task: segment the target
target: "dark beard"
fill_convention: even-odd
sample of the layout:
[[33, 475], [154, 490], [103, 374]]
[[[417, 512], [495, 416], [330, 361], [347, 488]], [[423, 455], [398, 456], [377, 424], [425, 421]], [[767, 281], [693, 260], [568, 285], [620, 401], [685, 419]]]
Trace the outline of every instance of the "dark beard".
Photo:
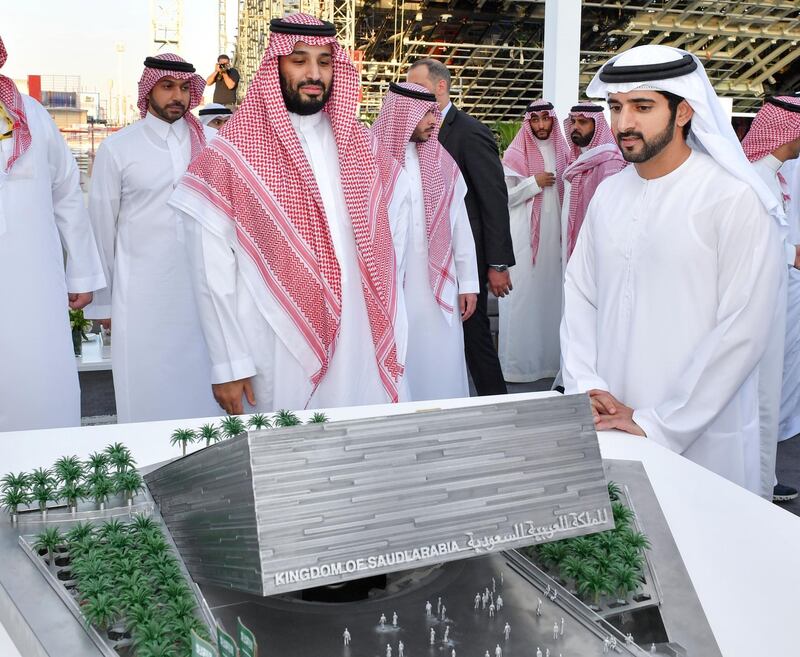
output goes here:
[[[287, 80], [281, 74], [280, 79], [280, 84], [281, 90], [286, 107], [289, 112], [304, 116], [316, 114], [322, 109], [329, 99], [332, 92], [332, 83], [326, 88], [321, 80], [315, 80], [307, 79], [300, 83], [297, 88], [290, 88]], [[320, 86], [323, 90], [323, 94], [316, 98], [303, 99], [299, 91], [299, 86], [308, 84], [312, 84]]]
[[171, 123], [175, 122], [184, 116], [188, 108], [182, 105], [183, 111], [180, 116], [174, 118], [167, 113], [166, 108], [156, 104], [151, 95], [148, 99], [149, 107], [162, 119], [166, 122]]
[[[642, 133], [631, 131], [623, 133], [618, 133], [616, 136], [617, 143], [625, 160], [632, 163], [642, 163], [648, 161], [660, 153], [664, 148], [670, 144], [673, 138], [676, 120], [676, 112], [671, 114], [670, 120], [665, 130], [658, 134], [649, 142], [645, 140]], [[644, 146], [639, 154], [626, 152], [621, 143], [622, 138], [631, 136], [636, 137], [642, 140]]]
[[594, 135], [594, 131], [587, 136], [583, 136], [579, 133], [577, 131], [573, 131], [570, 136], [572, 142], [577, 146], [583, 148], [588, 146], [592, 139]]

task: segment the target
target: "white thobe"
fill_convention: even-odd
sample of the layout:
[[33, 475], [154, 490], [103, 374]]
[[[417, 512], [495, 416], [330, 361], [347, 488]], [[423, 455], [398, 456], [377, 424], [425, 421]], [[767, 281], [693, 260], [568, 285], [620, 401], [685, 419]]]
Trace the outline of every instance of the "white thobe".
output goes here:
[[[509, 269], [514, 291], [509, 295], [499, 299], [499, 324], [498, 351], [504, 379], [510, 382], [528, 382], [557, 375], [560, 365], [559, 325], [562, 303], [561, 236], [560, 219], [561, 208], [557, 185], [540, 189], [533, 176], [524, 179], [506, 167], [505, 178], [508, 189], [510, 226], [516, 264]], [[535, 266], [532, 261], [531, 240], [531, 215], [534, 196], [542, 194], [539, 248]], [[554, 146], [548, 141], [536, 141], [544, 161], [544, 171], [556, 172]]]
[[[767, 409], [765, 431], [775, 440], [791, 438], [800, 431], [800, 306], [800, 272], [794, 268], [795, 246], [791, 238], [796, 236], [797, 230], [791, 230], [792, 217], [789, 217], [790, 230], [784, 243], [784, 261], [787, 266], [787, 288], [782, 298], [789, 303], [780, 306], [780, 313], [773, 325], [775, 335], [770, 344], [771, 356], [765, 364], [770, 367], [771, 373], [767, 379], [769, 396], [761, 405]], [[770, 154], [753, 164], [754, 168], [787, 210], [777, 173], [784, 163]]]
[[[562, 275], [565, 270], [568, 259], [567, 255], [568, 241], [569, 210], [571, 195], [571, 184], [565, 177], [563, 180], [563, 200], [561, 206], [561, 257]], [[580, 155], [575, 161], [584, 155], [588, 149], [585, 147], [580, 147]], [[562, 299], [562, 310], [563, 308], [563, 297]]]
[[[199, 216], [186, 219], [187, 230], [192, 233], [190, 250], [202, 323], [212, 359], [212, 381], [219, 383], [251, 377], [258, 412], [268, 412], [281, 409], [325, 408], [389, 402], [389, 397], [381, 381], [361, 283], [354, 232], [345, 201], [340, 176], [338, 150], [328, 114], [320, 112], [310, 116], [289, 115], [311, 167], [322, 199], [335, 254], [341, 271], [341, 317], [338, 338], [328, 369], [315, 391], [311, 382], [312, 371], [305, 356], [308, 344], [256, 273], [248, 256], [240, 251], [232, 222], [224, 217]], [[398, 263], [402, 266], [408, 227], [409, 195], [407, 178], [404, 174], [398, 181], [389, 214]], [[407, 329], [402, 288], [398, 285], [395, 336], [400, 363], [405, 360]], [[178, 192], [171, 201], [185, 212], [191, 212]], [[400, 398], [406, 400], [408, 395], [401, 381]]]
[[405, 154], [405, 170], [408, 175], [411, 189], [411, 219], [410, 242], [406, 258], [405, 297], [409, 328], [408, 346], [405, 374], [411, 401], [468, 397], [469, 391], [464, 348], [464, 341], [457, 294], [478, 293], [479, 287], [475, 247], [464, 200], [467, 190], [463, 176], [459, 173], [449, 211], [453, 255], [457, 285], [451, 297], [444, 301], [455, 309], [451, 314], [444, 311], [435, 300], [429, 278], [428, 244], [422, 180], [416, 143], [408, 143]]
[[193, 294], [182, 221], [177, 213], [166, 204], [170, 195], [189, 164], [191, 149], [188, 123], [183, 118], [171, 125], [148, 112], [145, 118], [108, 137], [99, 148], [94, 165], [90, 193], [90, 214], [100, 246], [109, 285], [95, 296], [95, 301], [87, 308], [90, 318], [112, 318], [112, 364], [118, 423], [201, 417], [217, 414], [221, 411], [211, 392], [210, 363]]
[[39, 103], [27, 96], [22, 97], [32, 141], [30, 148], [16, 161], [7, 175], [5, 169], [13, 147], [13, 139], [0, 140], [0, 278], [3, 282], [3, 319], [0, 323], [0, 431], [52, 428], [80, 425], [80, 393], [68, 315], [67, 294], [93, 291], [105, 285], [100, 259], [79, 185], [79, 175], [75, 160], [51, 118]]
[[[784, 364], [779, 433], [778, 440], [785, 440], [800, 433], [800, 271], [790, 266], [788, 276], [786, 329], [784, 349]], [[798, 160], [789, 160], [780, 169], [788, 184], [790, 197], [787, 215], [789, 226], [788, 242], [791, 246], [800, 243], [800, 168]]]
[[765, 352], [782, 273], [777, 228], [752, 189], [725, 171], [707, 155], [695, 151], [680, 167], [659, 179], [642, 180], [633, 166], [605, 180], [595, 192], [566, 273], [564, 315], [561, 328], [565, 387], [568, 394], [603, 388], [635, 410], [633, 419], [651, 439], [760, 495], [773, 487], [772, 473], [762, 471], [756, 367]]

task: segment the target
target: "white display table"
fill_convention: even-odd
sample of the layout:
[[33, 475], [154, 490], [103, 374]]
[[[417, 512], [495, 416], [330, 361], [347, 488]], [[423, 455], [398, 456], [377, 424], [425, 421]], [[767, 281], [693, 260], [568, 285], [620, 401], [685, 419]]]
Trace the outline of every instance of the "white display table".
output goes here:
[[[743, 657], [798, 654], [794, 600], [800, 587], [800, 519], [780, 508], [645, 439], [614, 432], [600, 433], [600, 447], [604, 458], [640, 461], [645, 467], [723, 655], [727, 657]], [[57, 458], [68, 453], [84, 457], [116, 440], [126, 443], [141, 466], [177, 457], [181, 450], [168, 444], [171, 432], [178, 427], [195, 428], [214, 418], [191, 420], [0, 433], [0, 474], [50, 465]], [[449, 408], [547, 396], [555, 393], [545, 392], [430, 402], [326, 410], [330, 420], [375, 416], [441, 408]], [[18, 653], [0, 627], [0, 656], [17, 657]]]
[[101, 340], [99, 334], [89, 334], [89, 341], [82, 344], [82, 355], [76, 358], [78, 372], [111, 370], [111, 358], [103, 358], [101, 354]]

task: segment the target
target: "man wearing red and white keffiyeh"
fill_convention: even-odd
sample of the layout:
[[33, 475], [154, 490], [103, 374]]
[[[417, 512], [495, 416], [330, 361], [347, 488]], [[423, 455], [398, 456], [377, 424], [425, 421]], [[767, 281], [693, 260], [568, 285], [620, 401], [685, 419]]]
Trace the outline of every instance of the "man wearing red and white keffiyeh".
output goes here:
[[412, 400], [444, 399], [469, 396], [462, 323], [474, 312], [479, 287], [475, 247], [464, 199], [467, 192], [466, 183], [454, 160], [438, 141], [438, 132], [441, 116], [435, 96], [424, 87], [410, 83], [391, 83], [379, 115], [372, 128], [372, 135], [403, 167], [409, 178], [411, 193], [410, 243], [406, 259], [404, 290], [409, 327], [408, 348], [405, 377]]
[[[770, 407], [767, 424], [762, 421], [762, 428], [768, 432], [768, 438], [776, 443], [800, 434], [800, 270], [800, 247], [793, 242], [798, 239], [798, 229], [790, 225], [788, 239], [784, 239], [784, 251], [788, 274], [785, 332], [782, 351], [776, 346], [774, 391], [765, 404], [762, 400], [762, 408]], [[800, 98], [795, 96], [768, 97], [756, 115], [750, 128], [742, 143], [744, 151], [758, 173], [786, 209], [792, 200], [786, 181], [780, 170], [785, 162], [797, 159], [800, 154]], [[772, 500], [783, 503], [798, 496], [796, 488], [778, 483], [777, 478]], [[778, 398], [779, 376], [781, 391]]]
[[103, 256], [108, 287], [98, 293], [86, 313], [109, 329], [113, 323], [112, 364], [118, 423], [208, 416], [219, 412], [210, 390], [210, 362], [199, 324], [197, 306], [192, 293], [189, 263], [180, 216], [166, 204], [177, 182], [206, 145], [202, 124], [189, 111], [201, 103], [205, 84], [192, 65], [176, 55], [167, 53], [145, 59], [138, 91], [138, 105], [141, 119], [108, 137], [99, 148], [94, 162], [89, 202], [91, 217]]
[[520, 130], [504, 154], [503, 163], [509, 200], [510, 224], [516, 264], [511, 270], [511, 277], [514, 282], [514, 294], [499, 300], [499, 355], [505, 381], [526, 382], [555, 376], [559, 369], [559, 320], [561, 312], [562, 276], [560, 236], [561, 213], [563, 194], [563, 174], [569, 160], [569, 150], [552, 104], [546, 101], [536, 100], [529, 105]]
[[590, 201], [599, 184], [606, 178], [622, 170], [626, 164], [603, 113], [602, 106], [586, 103], [582, 103], [573, 107], [564, 123], [564, 131], [571, 144], [571, 160], [563, 175], [564, 185], [564, 201], [562, 205], [562, 268], [566, 267], [567, 262], [573, 250]]
[[[0, 432], [80, 425], [80, 393], [72, 346], [68, 309], [81, 309], [91, 300], [93, 291], [105, 285], [96, 243], [84, 205], [76, 162], [49, 114], [36, 100], [21, 94], [11, 78], [0, 74], [0, 278], [3, 282], [3, 303], [6, 320], [0, 323]], [[8, 54], [0, 38], [0, 69], [4, 66]], [[10, 321], [12, 314], [24, 319], [24, 331], [18, 322]]]
[[171, 203], [186, 215], [192, 241], [190, 252], [196, 261], [195, 291], [201, 305], [201, 322], [211, 352], [215, 398], [227, 412], [243, 412], [243, 397], [251, 407], [265, 412], [281, 408], [315, 408], [399, 401], [404, 395], [402, 380], [406, 341], [405, 311], [397, 264], [402, 261], [409, 210], [407, 182], [398, 163], [384, 150], [376, 148], [356, 116], [360, 78], [349, 57], [336, 40], [334, 26], [302, 13], [271, 21], [269, 45], [241, 106], [191, 167], [172, 196]]

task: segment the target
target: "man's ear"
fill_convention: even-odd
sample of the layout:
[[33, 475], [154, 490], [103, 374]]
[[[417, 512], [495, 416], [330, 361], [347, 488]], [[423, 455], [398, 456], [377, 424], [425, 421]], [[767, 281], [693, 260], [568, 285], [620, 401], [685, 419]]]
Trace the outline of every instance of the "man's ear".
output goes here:
[[676, 116], [676, 125], [682, 128], [690, 122], [694, 113], [693, 109], [686, 100], [682, 100], [677, 107]]

